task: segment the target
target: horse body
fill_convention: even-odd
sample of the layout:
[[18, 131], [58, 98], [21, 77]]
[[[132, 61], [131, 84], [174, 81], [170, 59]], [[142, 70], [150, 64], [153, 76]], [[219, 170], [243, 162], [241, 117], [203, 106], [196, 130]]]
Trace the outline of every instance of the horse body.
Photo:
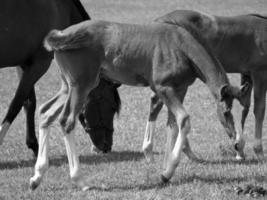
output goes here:
[[48, 127], [59, 115], [59, 121], [64, 137], [69, 162], [71, 179], [84, 190], [88, 188], [86, 181], [79, 171], [79, 161], [75, 146], [75, 138], [73, 134], [76, 118], [85, 103], [87, 96], [98, 83], [100, 73], [121, 83], [137, 86], [149, 86], [161, 99], [167, 106], [169, 113], [169, 122], [177, 124], [179, 131], [171, 131], [177, 136], [172, 138], [165, 161], [166, 168], [162, 175], [162, 180], [166, 181], [171, 178], [179, 161], [182, 150], [189, 156], [194, 155], [190, 148], [187, 136], [190, 129], [190, 119], [182, 104], [183, 99], [181, 95], [186, 91], [188, 86], [198, 77], [207, 85], [216, 100], [221, 116], [225, 118], [225, 126], [235, 132], [231, 109], [233, 99], [240, 97], [240, 91], [230, 85], [226, 75], [221, 65], [201, 43], [201, 37], [193, 36], [183, 28], [165, 24], [136, 25], [124, 24], [101, 21], [87, 21], [60, 31], [54, 30], [49, 33], [45, 40], [46, 49], [55, 50], [55, 56], [62, 73], [62, 90], [51, 100], [41, 106], [40, 113], [40, 150], [35, 167], [35, 174], [30, 180], [30, 184], [33, 189], [39, 185], [48, 166]]
[[36, 101], [34, 89], [34, 85], [47, 70], [53, 58], [54, 55], [44, 50], [43, 45], [43, 39], [48, 32], [54, 28], [64, 28], [72, 24], [77, 23], [89, 18], [79, 0], [31, 0], [27, 1], [23, 0], [2, 0], [0, 10], [1, 15], [0, 20], [0, 69], [9, 66], [20, 66], [22, 70], [19, 74], [21, 79], [15, 95], [10, 105], [7, 113], [0, 127], [0, 144], [2, 143], [5, 136], [10, 125], [13, 121], [24, 104], [26, 112], [27, 120], [27, 135], [26, 142], [29, 148], [33, 149], [35, 155], [37, 155], [38, 145], [34, 128], [34, 116]]

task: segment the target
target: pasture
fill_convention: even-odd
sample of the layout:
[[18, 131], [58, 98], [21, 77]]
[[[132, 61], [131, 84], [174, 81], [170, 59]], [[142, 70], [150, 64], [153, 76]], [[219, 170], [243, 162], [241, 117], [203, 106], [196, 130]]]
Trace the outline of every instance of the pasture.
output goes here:
[[[185, 106], [191, 116], [191, 132], [189, 137], [193, 151], [206, 162], [198, 163], [190, 161], [184, 156], [170, 184], [163, 187], [158, 185], [166, 139], [165, 135], [166, 109], [161, 112], [157, 125], [154, 150], [155, 154], [155, 163], [148, 169], [141, 150], [148, 109], [150, 93], [150, 89], [135, 88], [124, 86], [119, 89], [122, 100], [122, 108], [121, 113], [115, 121], [114, 143], [113, 152], [108, 155], [95, 155], [90, 152], [91, 143], [79, 124], [76, 130], [77, 143], [80, 157], [82, 172], [87, 176], [90, 183], [91, 189], [85, 192], [80, 191], [70, 183], [68, 164], [64, 144], [61, 138], [59, 129], [56, 125], [51, 128], [50, 147], [50, 167], [40, 187], [35, 191], [30, 191], [28, 187], [29, 179], [33, 174], [35, 161], [32, 156], [31, 151], [26, 148], [25, 141], [25, 119], [23, 113], [16, 119], [9, 131], [4, 143], [0, 148], [0, 199], [88, 199], [92, 200], [99, 199], [127, 199], [132, 200], [155, 199], [204, 199], [249, 199], [249, 197], [236, 195], [233, 190], [233, 186], [243, 186], [249, 184], [259, 185], [267, 188], [267, 172], [266, 161], [258, 162], [252, 151], [252, 141], [254, 126], [254, 118], [251, 110], [247, 121], [245, 134], [247, 141], [245, 152], [247, 156], [246, 161], [239, 163], [235, 161], [231, 151], [227, 149], [230, 143], [216, 116], [214, 102], [208, 90], [201, 82], [197, 81], [190, 89], [185, 100]], [[178, 0], [138, 0], [134, 1], [126, 0], [83, 0], [82, 2], [93, 19], [101, 19], [121, 22], [138, 23], [147, 23], [157, 17], [176, 9], [195, 9], [218, 15], [232, 15], [248, 13], [256, 13], [267, 14], [266, 10], [267, 2], [263, 0]], [[36, 89], [38, 106], [54, 95], [60, 86], [57, 65], [53, 64], [49, 71], [38, 83]], [[15, 69], [2, 69], [0, 73], [1, 85], [0, 89], [1, 101], [0, 107], [1, 111], [0, 118], [2, 119], [6, 111], [10, 99], [17, 84]], [[231, 75], [231, 83], [239, 84], [239, 76]], [[263, 138], [265, 156], [267, 156], [267, 138], [266, 133]], [[266, 132], [266, 122], [263, 131]], [[146, 170], [150, 170], [149, 175]]]

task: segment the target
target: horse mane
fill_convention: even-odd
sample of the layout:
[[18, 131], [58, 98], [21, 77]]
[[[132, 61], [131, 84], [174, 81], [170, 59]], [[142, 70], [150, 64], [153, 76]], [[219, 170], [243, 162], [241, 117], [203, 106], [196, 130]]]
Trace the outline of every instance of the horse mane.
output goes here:
[[91, 18], [80, 1], [81, 0], [72, 0], [72, 1], [81, 15], [84, 21], [86, 20], [90, 20]]
[[262, 15], [258, 14], [249, 14], [249, 16], [253, 16], [264, 19], [267, 19], [267, 16]]

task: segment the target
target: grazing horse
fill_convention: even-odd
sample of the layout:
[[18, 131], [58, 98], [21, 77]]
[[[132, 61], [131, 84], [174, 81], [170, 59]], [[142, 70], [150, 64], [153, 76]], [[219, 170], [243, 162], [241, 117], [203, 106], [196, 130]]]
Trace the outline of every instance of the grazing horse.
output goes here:
[[85, 104], [81, 114], [79, 115], [79, 119], [84, 129], [89, 135], [93, 144], [92, 149], [93, 151], [107, 153], [111, 151], [113, 142], [113, 134], [114, 130], [113, 125], [114, 115], [120, 111], [121, 102], [119, 94], [117, 89], [120, 85], [104, 78], [101, 78], [98, 86], [94, 89], [92, 91], [88, 96], [87, 103]]
[[45, 172], [48, 168], [48, 149], [49, 125], [58, 118], [66, 147], [69, 163], [71, 180], [84, 190], [89, 188], [84, 177], [79, 172], [79, 159], [76, 151], [74, 131], [76, 119], [84, 104], [87, 96], [98, 83], [100, 74], [119, 83], [135, 86], [150, 87], [162, 100], [169, 110], [169, 122], [177, 124], [179, 129], [179, 136], [172, 138], [165, 163], [166, 168], [161, 177], [164, 182], [171, 178], [179, 162], [182, 150], [190, 156], [191, 151], [187, 137], [190, 130], [190, 118], [182, 104], [182, 96], [188, 86], [198, 77], [207, 85], [217, 102], [218, 110], [225, 121], [225, 126], [235, 132], [233, 117], [231, 111], [232, 103], [234, 98], [242, 100], [244, 90], [231, 86], [221, 65], [205, 47], [205, 43], [197, 33], [191, 34], [183, 28], [166, 24], [156, 23], [145, 25], [125, 24], [103, 21], [87, 21], [70, 27], [62, 31], [55, 30], [49, 33], [45, 40], [45, 45], [48, 50], [54, 50], [56, 59], [61, 71], [62, 83], [62, 89], [54, 98], [41, 106], [40, 111], [39, 141], [40, 149], [35, 167], [35, 174], [30, 180], [30, 185], [33, 190], [39, 185]]
[[26, 113], [27, 129], [26, 144], [32, 150], [37, 157], [38, 149], [38, 144], [35, 133], [34, 116], [36, 101], [34, 85], [47, 70], [53, 58], [53, 54], [46, 51], [43, 47], [43, 40], [49, 31], [56, 28], [61, 29], [91, 18], [88, 15], [79, 0], [30, 0], [26, 2], [22, 0], [1, 0], [0, 13], [1, 13], [0, 22], [0, 69], [9, 66], [21, 66], [18, 70], [20, 81], [14, 97], [9, 107], [6, 115], [0, 127], [0, 144], [2, 144], [5, 136], [11, 124], [23, 106], [24, 106]]
[[[254, 104], [255, 126], [255, 131], [254, 152], [260, 160], [264, 158], [262, 143], [262, 128], [265, 112], [267, 81], [267, 17], [255, 14], [227, 17], [212, 16], [199, 12], [187, 10], [176, 10], [155, 20], [161, 23], [166, 23], [184, 27], [190, 32], [192, 31], [197, 32], [204, 38], [214, 54], [222, 64], [226, 72], [233, 73], [242, 73], [241, 83], [250, 82], [254, 90]], [[155, 126], [155, 121], [159, 112], [161, 109], [163, 104], [157, 96], [153, 95], [151, 99], [151, 103], [150, 116], [147, 123], [147, 127], [143, 144], [143, 150], [148, 158], [152, 156], [153, 137]], [[235, 140], [235, 148], [237, 152], [236, 159], [244, 159], [245, 157], [243, 150], [245, 145], [245, 141], [243, 137], [244, 125], [250, 106], [251, 87], [248, 94], [243, 103], [245, 105]], [[234, 136], [228, 131], [230, 137]]]

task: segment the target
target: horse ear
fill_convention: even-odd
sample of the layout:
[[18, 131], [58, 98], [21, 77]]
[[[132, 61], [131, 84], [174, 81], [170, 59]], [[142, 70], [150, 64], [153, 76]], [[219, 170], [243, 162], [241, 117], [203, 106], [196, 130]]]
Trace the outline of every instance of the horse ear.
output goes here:
[[121, 84], [119, 83], [115, 83], [114, 81], [113, 86], [113, 87], [117, 88], [121, 86]]
[[220, 101], [223, 101], [229, 94], [229, 86], [227, 85], [225, 85], [221, 87], [220, 90]]
[[239, 97], [241, 97], [245, 96], [252, 87], [252, 84], [248, 83], [250, 82], [245, 82], [245, 84], [243, 84], [241, 88], [239, 94], [240, 92]]

